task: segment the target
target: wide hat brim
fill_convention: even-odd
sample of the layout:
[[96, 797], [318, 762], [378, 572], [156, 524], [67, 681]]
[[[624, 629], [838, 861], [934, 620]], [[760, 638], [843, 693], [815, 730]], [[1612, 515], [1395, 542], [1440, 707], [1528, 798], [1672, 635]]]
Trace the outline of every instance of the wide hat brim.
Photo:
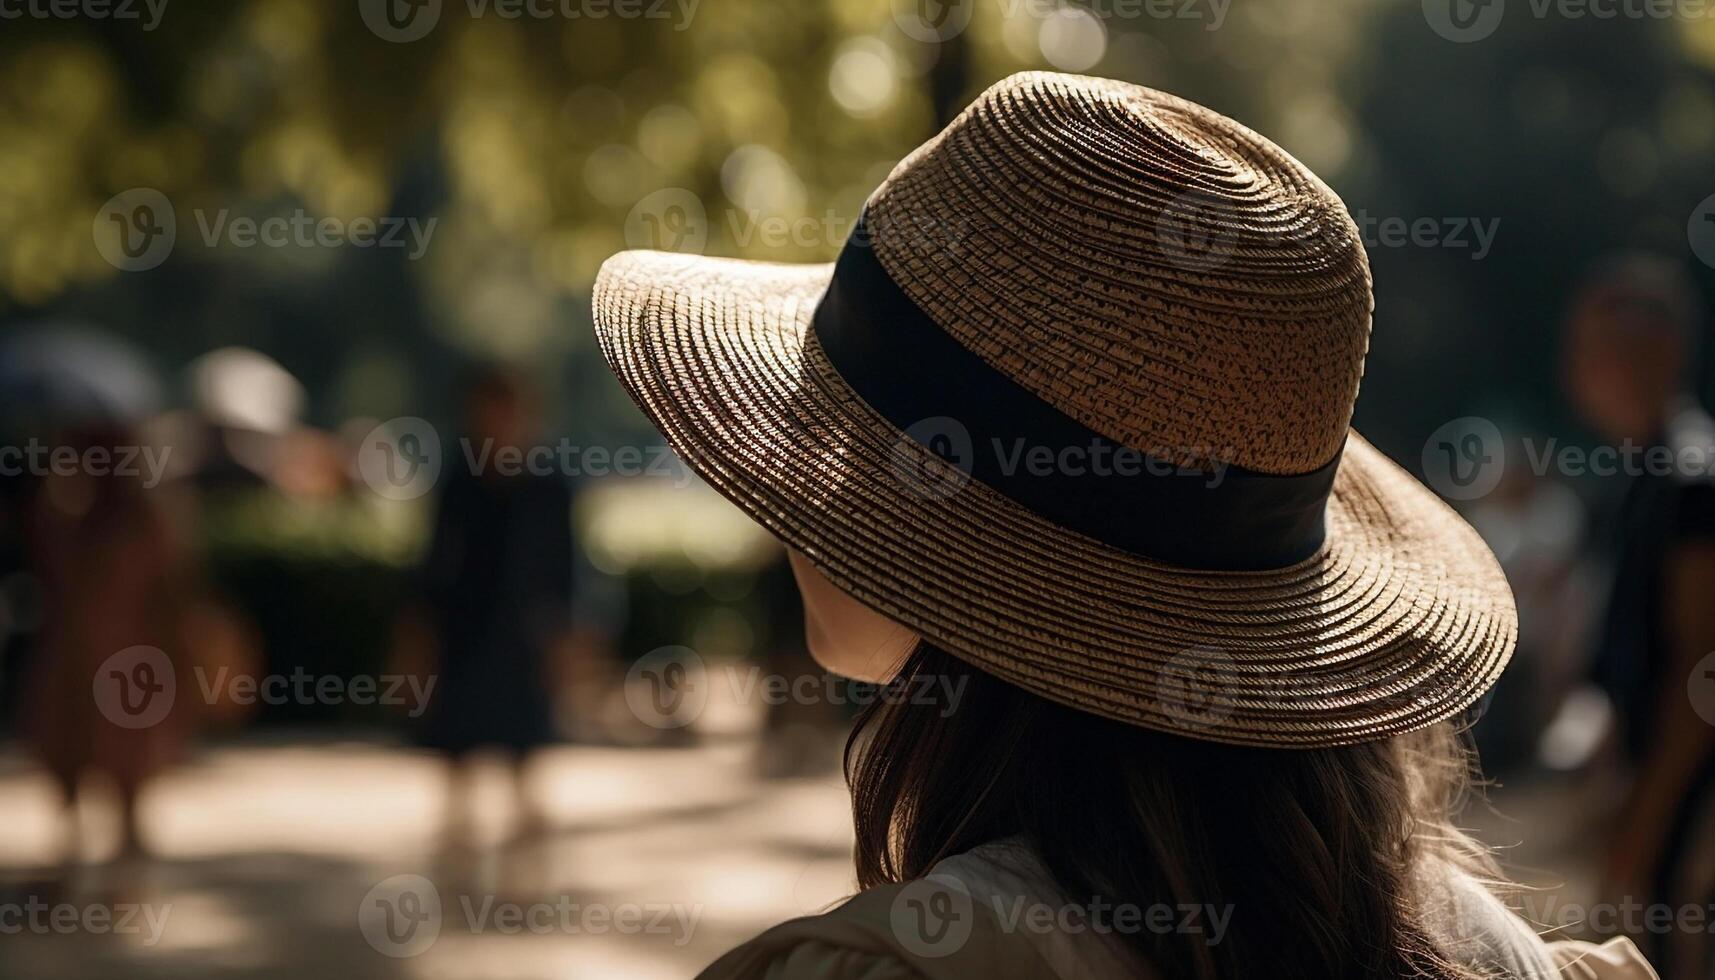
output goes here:
[[828, 361], [808, 325], [833, 273], [833, 265], [787, 265], [633, 250], [608, 260], [595, 283], [594, 324], [604, 355], [624, 386], [673, 447], [708, 483], [817, 566], [836, 586], [968, 662], [1053, 701], [1147, 728], [1230, 744], [1309, 747], [1371, 742], [1465, 713], [1497, 679], [1516, 643], [1516, 615], [1509, 586], [1487, 545], [1451, 508], [1353, 432], [1343, 454], [1326, 511], [1326, 543], [1314, 557], [1278, 571], [1211, 572], [1170, 567], [1057, 526], [979, 482], [927, 484], [916, 477], [922, 449], [857, 396]]

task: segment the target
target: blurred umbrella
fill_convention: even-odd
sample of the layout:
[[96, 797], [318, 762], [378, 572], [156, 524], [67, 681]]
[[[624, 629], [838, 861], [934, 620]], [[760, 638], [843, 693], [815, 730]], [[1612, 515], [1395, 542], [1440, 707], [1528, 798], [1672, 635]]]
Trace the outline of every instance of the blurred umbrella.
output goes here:
[[93, 326], [74, 323], [50, 323], [35, 326], [0, 343], [0, 410], [9, 423], [59, 424], [93, 422], [125, 422], [144, 418], [158, 410], [162, 402], [161, 388], [141, 351], [114, 335]]

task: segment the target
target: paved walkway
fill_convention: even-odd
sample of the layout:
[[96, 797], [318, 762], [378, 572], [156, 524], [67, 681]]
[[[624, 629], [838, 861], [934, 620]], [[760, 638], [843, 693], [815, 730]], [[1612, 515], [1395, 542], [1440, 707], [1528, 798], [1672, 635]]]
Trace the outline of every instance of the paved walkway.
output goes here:
[[[101, 853], [67, 873], [52, 862], [53, 800], [47, 781], [12, 751], [0, 752], [0, 978], [176, 980], [191, 978], [539, 980], [688, 978], [722, 951], [778, 921], [825, 907], [850, 889], [850, 815], [837, 770], [838, 739], [809, 737], [790, 740], [828, 763], [823, 776], [786, 780], [758, 779], [753, 729], [685, 748], [560, 747], [542, 754], [533, 777], [550, 825], [534, 834], [513, 838], [506, 773], [493, 766], [474, 788], [483, 819], [459, 846], [447, 846], [440, 821], [444, 775], [435, 758], [375, 739], [307, 742], [249, 738], [212, 745], [157, 785], [145, 801], [145, 822], [156, 856], [147, 862], [109, 863]], [[1514, 865], [1554, 870], [1526, 877], [1549, 885], [1581, 876], [1568, 857], [1576, 824], [1563, 789], [1544, 787], [1495, 794], [1511, 821], [1475, 812], [1490, 844], [1528, 843], [1507, 854]], [[113, 828], [86, 824], [89, 840], [112, 840]]]
[[[157, 857], [132, 864], [91, 863], [64, 875], [48, 861], [54, 836], [51, 787], [13, 753], [0, 753], [0, 911], [0, 966], [0, 978], [204, 978], [539, 980], [591, 977], [686, 978], [727, 948], [777, 921], [824, 907], [850, 888], [849, 810], [836, 772], [811, 779], [759, 780], [748, 740], [731, 738], [691, 749], [562, 747], [543, 754], [534, 777], [550, 815], [549, 828], [507, 844], [508, 802], [504, 772], [488, 771], [477, 789], [489, 820], [473, 829], [474, 843], [445, 847], [440, 826], [441, 772], [433, 757], [371, 741], [294, 744], [246, 741], [205, 749], [192, 764], [162, 780], [146, 800], [145, 821]], [[112, 828], [91, 827], [90, 839], [106, 839]]]

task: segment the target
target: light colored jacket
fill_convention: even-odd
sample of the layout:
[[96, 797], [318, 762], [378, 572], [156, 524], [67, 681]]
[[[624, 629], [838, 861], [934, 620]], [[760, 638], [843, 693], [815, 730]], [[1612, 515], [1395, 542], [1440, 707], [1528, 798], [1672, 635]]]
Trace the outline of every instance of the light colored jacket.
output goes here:
[[[975, 977], [997, 980], [1116, 980], [1157, 975], [1118, 935], [1089, 928], [1086, 912], [1066, 902], [1042, 865], [1026, 847], [1002, 841], [941, 861], [921, 880], [863, 891], [828, 913], [784, 922], [723, 956], [700, 975], [700, 980], [959, 980]], [[1483, 886], [1462, 873], [1449, 870], [1445, 889], [1428, 903], [1436, 909], [1434, 927], [1449, 956], [1489, 976], [1513, 980], [1659, 980], [1630, 940], [1619, 938], [1602, 945], [1570, 941], [1546, 942]], [[1230, 921], [1230, 909], [1157, 906], [1149, 909], [1108, 910], [1116, 924], [1124, 914], [1134, 930], [1199, 931], [1217, 943]]]

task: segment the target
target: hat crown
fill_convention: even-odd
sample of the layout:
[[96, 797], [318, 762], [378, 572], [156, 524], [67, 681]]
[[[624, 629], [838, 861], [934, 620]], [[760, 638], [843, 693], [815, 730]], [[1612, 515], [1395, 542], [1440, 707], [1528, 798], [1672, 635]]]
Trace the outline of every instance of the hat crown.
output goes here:
[[866, 206], [866, 219], [878, 260], [909, 298], [955, 340], [1024, 388], [1098, 434], [1161, 458], [1192, 465], [1217, 461], [1265, 473], [1302, 474], [1326, 465], [1344, 445], [1366, 353], [1373, 302], [1368, 264], [1354, 225], [1337, 195], [1282, 149], [1219, 113], [1154, 90], [1119, 82], [1047, 73], [1024, 73], [991, 87], [936, 137], [902, 160]]

